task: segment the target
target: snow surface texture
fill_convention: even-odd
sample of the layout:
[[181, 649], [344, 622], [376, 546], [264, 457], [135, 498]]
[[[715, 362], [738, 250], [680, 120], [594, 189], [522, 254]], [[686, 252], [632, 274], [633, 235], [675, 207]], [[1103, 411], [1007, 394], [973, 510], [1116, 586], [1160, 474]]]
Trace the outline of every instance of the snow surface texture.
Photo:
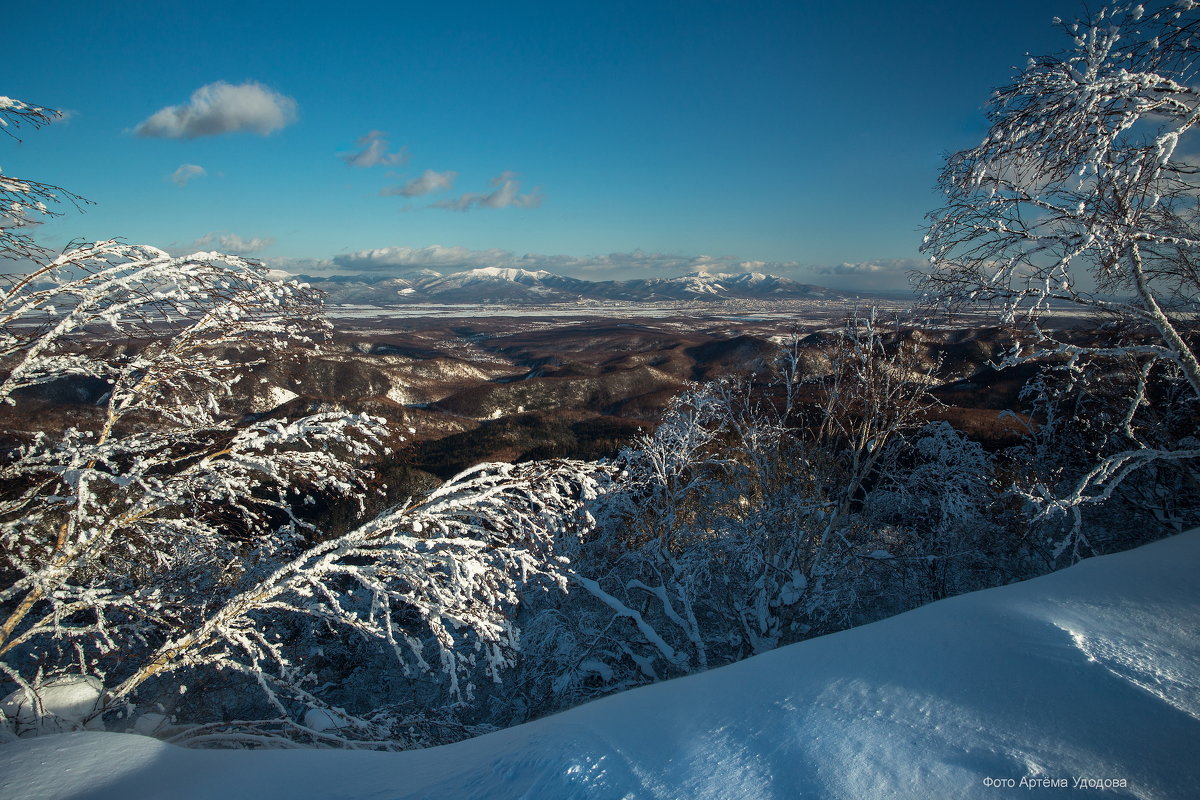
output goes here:
[[1091, 559], [1064, 571], [1026, 582], [941, 601], [890, 619], [784, 648], [723, 668], [610, 697], [539, 721], [450, 746], [403, 753], [320, 751], [194, 751], [129, 734], [83, 732], [49, 736], [0, 745], [0, 798], [389, 798], [653, 798], [1089, 797], [1200, 798], [1200, 649], [1200, 529], [1121, 554]]

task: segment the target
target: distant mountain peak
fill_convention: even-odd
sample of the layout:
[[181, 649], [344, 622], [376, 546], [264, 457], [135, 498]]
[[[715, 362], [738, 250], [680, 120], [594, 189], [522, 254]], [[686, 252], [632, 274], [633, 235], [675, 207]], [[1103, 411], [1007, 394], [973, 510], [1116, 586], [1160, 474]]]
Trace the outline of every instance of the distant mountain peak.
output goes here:
[[378, 276], [335, 276], [317, 280], [329, 293], [329, 303], [393, 305], [415, 303], [532, 305], [590, 300], [633, 303], [675, 301], [767, 300], [842, 297], [843, 293], [760, 272], [723, 273], [695, 272], [676, 277], [597, 281], [563, 276], [546, 271], [507, 267], [481, 267], [443, 275], [426, 270], [384, 279]]

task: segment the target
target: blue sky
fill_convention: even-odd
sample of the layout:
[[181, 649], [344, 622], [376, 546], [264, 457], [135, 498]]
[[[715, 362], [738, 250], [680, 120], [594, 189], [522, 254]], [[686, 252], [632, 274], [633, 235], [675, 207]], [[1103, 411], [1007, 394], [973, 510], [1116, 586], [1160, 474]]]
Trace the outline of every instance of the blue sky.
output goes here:
[[65, 186], [95, 202], [84, 215], [72, 213], [44, 225], [40, 236], [50, 244], [115, 236], [183, 251], [195, 246], [247, 252], [296, 272], [377, 272], [519, 264], [592, 278], [675, 275], [686, 271], [757, 268], [840, 288], [880, 289], [898, 287], [916, 260], [924, 214], [938, 204], [933, 182], [945, 153], [975, 144], [985, 132], [982, 104], [1029, 52], [1056, 52], [1065, 42], [1049, 18], [1076, 16], [1079, 5], [1035, 2], [623, 2], [391, 3], [387, 4], [60, 2], [46, 0], [6, 10], [6, 95], [67, 110], [69, 120], [0, 144], [3, 172]]

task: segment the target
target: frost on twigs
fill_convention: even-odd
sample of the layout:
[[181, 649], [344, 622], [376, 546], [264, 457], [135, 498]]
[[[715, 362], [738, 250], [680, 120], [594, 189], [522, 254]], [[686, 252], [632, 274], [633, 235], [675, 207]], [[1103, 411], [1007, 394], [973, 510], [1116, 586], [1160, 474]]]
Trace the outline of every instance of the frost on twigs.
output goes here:
[[[118, 697], [133, 689], [162, 663], [164, 669], [194, 668], [198, 663], [246, 678], [260, 689], [276, 716], [252, 724], [210, 725], [183, 731], [179, 741], [277, 741], [283, 737], [323, 745], [401, 748], [437, 743], [469, 734], [460, 724], [438, 719], [438, 709], [396, 701], [373, 705], [351, 696], [343, 709], [321, 694], [326, 677], [339, 673], [348, 685], [360, 679], [377, 684], [382, 676], [441, 684], [441, 702], [465, 703], [474, 697], [476, 678], [497, 682], [511, 663], [519, 635], [510, 617], [522, 594], [540, 586], [565, 588], [564, 561], [555, 554], [558, 538], [577, 536], [592, 526], [584, 504], [606, 489], [609, 470], [593, 463], [558, 461], [524, 465], [484, 464], [462, 473], [419, 502], [397, 507], [347, 534], [296, 554], [227, 602], [192, 633], [164, 644], [144, 669], [113, 691]], [[354, 664], [339, 663], [351, 641], [360, 640], [379, 652], [374, 674], [357, 678]], [[458, 725], [457, 734], [436, 730], [441, 725]]]
[[[1175, 442], [1164, 442], [1146, 425], [1144, 410], [1181, 387], [1192, 403], [1200, 396], [1200, 365], [1196, 355], [1197, 315], [1200, 311], [1200, 173], [1195, 162], [1200, 116], [1200, 13], [1194, 3], [1147, 6], [1115, 3], [1076, 24], [1064, 25], [1072, 46], [1062, 55], [1032, 58], [1011, 84], [996, 91], [988, 107], [989, 133], [978, 146], [950, 156], [939, 180], [948, 204], [932, 214], [924, 246], [933, 267], [919, 282], [930, 305], [984, 304], [1000, 308], [1009, 322], [1027, 324], [1035, 343], [1008, 360], [1050, 359], [1076, 375], [1117, 372], [1129, 393], [1121, 399], [1109, 393], [1112, 429], [1092, 438], [1095, 469], [1085, 468], [1059, 485], [1024, 492], [1025, 498], [1073, 516], [1081, 504], [1101, 502], [1134, 471], [1166, 461], [1194, 462], [1196, 451], [1180, 440], [1197, 434], [1194, 416]], [[1037, 324], [1046, 311], [1066, 307], [1088, 310], [1113, 323], [1090, 341], [1071, 340]]]
[[300, 489], [352, 496], [362, 491], [361, 462], [377, 450], [381, 421], [361, 415], [321, 414], [297, 420], [242, 421], [222, 413], [221, 401], [245, 365], [227, 353], [250, 350], [259, 358], [283, 357], [286, 347], [321, 330], [318, 299], [306, 287], [267, 280], [259, 264], [210, 252], [174, 259], [156, 248], [102, 242], [72, 248], [26, 275], [12, 277], [0, 296], [0, 355], [5, 367], [0, 393], [7, 415], [22, 413], [30, 388], [83, 376], [108, 384], [93, 416], [82, 416], [76, 427], [32, 433], [7, 430], [0, 469], [0, 667], [30, 695], [64, 672], [85, 673], [114, 687], [113, 678], [126, 680], [158, 645], [197, 625], [237, 588], [255, 580], [267, 564], [296, 548], [307, 524], [292, 514], [287, 493]]
[[[154, 247], [107, 241], [71, 245], [58, 256], [39, 246], [21, 228], [71, 194], [35, 182], [2, 177], [0, 256], [29, 262], [28, 272], [3, 277], [0, 298], [0, 685], [4, 685], [0, 737], [107, 724], [200, 744], [308, 744], [402, 747], [460, 738], [476, 728], [455, 718], [481, 681], [495, 682], [511, 662], [518, 633], [507, 612], [524, 594], [564, 584], [558, 546], [592, 526], [585, 505], [606, 489], [607, 467], [573, 462], [478, 466], [425, 497], [339, 530], [322, 530], [292, 509], [296, 498], [343, 497], [360, 506], [372, 475], [364, 467], [385, 452], [383, 420], [360, 414], [320, 413], [297, 419], [245, 416], [230, 410], [231, 387], [255, 364], [276, 362], [328, 332], [318, 293], [300, 283], [277, 281], [257, 262], [209, 251], [176, 258]], [[35, 416], [62, 385], [98, 388], [67, 424]], [[0, 97], [0, 123], [46, 125], [55, 112]]]
[[[246, 259], [210, 252], [175, 258], [156, 248], [109, 241], [75, 246], [30, 273], [6, 278], [8, 285], [0, 291], [0, 359], [17, 361], [0, 386], [0, 400], [11, 404], [14, 391], [71, 375], [87, 375], [112, 382], [116, 408], [153, 407], [166, 412], [178, 401], [184, 418], [202, 412], [193, 408], [211, 393], [221, 395], [244, 364], [226, 360], [223, 348], [255, 349], [263, 357], [290, 342], [305, 341], [326, 326], [316, 292], [302, 285], [268, 281], [261, 266]], [[129, 338], [142, 344], [140, 351], [100, 359], [88, 345]]]
[[[40, 217], [56, 215], [55, 206], [65, 202], [77, 207], [88, 202], [79, 196], [62, 188], [35, 181], [7, 176], [0, 169], [0, 258], [10, 259], [37, 260], [47, 255], [49, 251], [35, 242], [25, 229], [38, 224]], [[0, 95], [0, 130], [16, 140], [16, 129], [22, 126], [37, 128], [50, 124], [62, 116], [60, 112]]]
[[[511, 661], [518, 634], [506, 613], [526, 590], [564, 585], [556, 543], [591, 526], [584, 505], [603, 491], [609, 477], [603, 466], [565, 461], [526, 465], [488, 464], [465, 472], [420, 501], [407, 503], [343, 534], [317, 530], [293, 513], [290, 499], [309, 491], [355, 498], [367, 489], [359, 465], [380, 451], [383, 421], [363, 415], [324, 413], [297, 419], [231, 420], [219, 400], [245, 365], [224, 355], [230, 348], [252, 349], [260, 359], [278, 357], [317, 320], [313, 298], [304, 287], [267, 281], [255, 263], [211, 253], [178, 259], [148, 248], [102, 243], [64, 254], [34, 279], [16, 280], [2, 299], [1, 341], [9, 368], [0, 396], [20, 406], [28, 388], [80, 374], [108, 381], [96, 424], [18, 437], [0, 463], [0, 554], [7, 587], [0, 590], [0, 666], [37, 701], [41, 677], [80, 672], [103, 680], [106, 704], [95, 713], [147, 712], [168, 687], [232, 681], [245, 687], [235, 705], [256, 711], [238, 723], [214, 725], [231, 702], [198, 690], [175, 693], [173, 703], [193, 710], [170, 727], [179, 741], [253, 743], [292, 741], [395, 747], [440, 740], [428, 713], [394, 696], [380, 706], [323, 699], [321, 687], [343, 683], [356, 670], [352, 640], [385, 657], [397, 679], [441, 685], [445, 703], [468, 702], [477, 679], [498, 680]], [[23, 732], [49, 729], [32, 723]]]
[[1169, 356], [1180, 358], [1176, 328], [1179, 313], [1197, 309], [1195, 251], [1200, 242], [1195, 199], [1200, 189], [1196, 166], [1186, 154], [1195, 148], [1200, 90], [1195, 89], [1200, 20], [1194, 11], [1179, 15], [1172, 5], [1139, 18], [1137, 10], [1118, 5], [1103, 10], [1104, 18], [1083, 23], [1073, 48], [1060, 56], [1034, 58], [1010, 85], [997, 90], [989, 106], [990, 131], [977, 147], [951, 155], [939, 181], [949, 203], [933, 214], [924, 247], [935, 267], [920, 283], [930, 300], [940, 303], [996, 303], [1014, 318], [1036, 316], [1058, 301], [1122, 315], [1161, 330]]
[[[575, 510], [603, 487], [603, 469], [568, 463], [480, 467], [454, 479], [422, 501], [397, 508], [341, 536], [308, 546], [324, 535], [293, 514], [288, 498], [300, 490], [355, 497], [366, 490], [359, 464], [379, 450], [382, 421], [367, 416], [329, 413], [297, 419], [229, 420], [221, 411], [220, 398], [244, 365], [224, 359], [225, 348], [252, 345], [260, 357], [281, 353], [315, 315], [307, 289], [265, 280], [250, 262], [212, 254], [176, 260], [151, 249], [102, 244], [62, 258], [37, 281], [16, 281], [4, 299], [4, 347], [11, 369], [2, 387], [4, 398], [20, 403], [20, 390], [72, 375], [100, 377], [110, 383], [97, 426], [33, 435], [8, 450], [0, 470], [0, 567], [12, 581], [1, 593], [0, 657], [9, 676], [35, 686], [41, 671], [82, 670], [105, 681], [107, 710], [139, 706], [184, 678], [220, 674], [243, 681], [269, 714], [224, 726], [187, 727], [175, 736], [203, 742], [277, 743], [299, 737], [318, 744], [369, 742], [376, 746], [411, 745], [424, 718], [411, 708], [341, 710], [320, 699], [314, 675], [353, 671], [340, 640], [354, 635], [387, 652], [403, 674], [425, 680], [441, 674], [452, 699], [468, 699], [473, 688], [459, 679], [481, 673], [495, 680], [508, 662], [516, 634], [502, 610], [516, 602], [516, 587], [541, 578], [559, 582], [553, 544], [565, 527], [588, 524]], [[94, 349], [87, 342], [115, 331], [138, 337], [138, 347]], [[339, 723], [307, 729], [305, 714], [315, 707]], [[215, 705], [202, 692], [191, 702], [207, 714]]]

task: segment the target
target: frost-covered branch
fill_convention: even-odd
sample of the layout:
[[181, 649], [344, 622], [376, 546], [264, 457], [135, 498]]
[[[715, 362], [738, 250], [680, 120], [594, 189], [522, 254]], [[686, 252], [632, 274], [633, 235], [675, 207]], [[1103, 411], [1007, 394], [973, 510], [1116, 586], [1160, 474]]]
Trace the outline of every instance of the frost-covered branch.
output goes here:
[[[26, 229], [38, 225], [41, 217], [54, 216], [58, 214], [54, 207], [66, 201], [77, 208], [88, 202], [79, 196], [62, 188], [39, 182], [6, 175], [0, 169], [0, 258], [35, 261], [41, 260], [50, 252], [38, 244]], [[15, 139], [14, 129], [24, 126], [39, 128], [52, 123], [61, 116], [61, 112], [0, 95], [0, 130]]]

